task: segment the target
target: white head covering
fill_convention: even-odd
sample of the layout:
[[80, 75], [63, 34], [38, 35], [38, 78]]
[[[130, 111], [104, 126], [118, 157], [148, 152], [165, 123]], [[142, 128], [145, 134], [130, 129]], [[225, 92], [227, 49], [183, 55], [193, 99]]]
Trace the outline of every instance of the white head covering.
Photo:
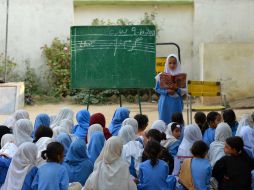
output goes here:
[[28, 142], [26, 142], [21, 145], [18, 149], [12, 160], [6, 177], [5, 182], [1, 188], [1, 190], [21, 190], [26, 176], [27, 174], [36, 164], [37, 148], [35, 144]]
[[202, 140], [202, 134], [200, 129], [197, 125], [193, 124], [186, 126], [184, 132], [184, 136], [182, 141], [179, 147], [178, 151], [177, 156], [193, 156], [190, 150], [194, 142], [201, 140]]
[[119, 131], [118, 136], [122, 138], [124, 144], [129, 143], [127, 142], [132, 141], [136, 139], [137, 139], [137, 137], [135, 133], [134, 128], [130, 125], [125, 125], [124, 127], [123, 125]]
[[72, 182], [74, 183], [70, 183], [68, 189], [69, 190], [81, 190], [82, 189], [82, 185], [78, 182]]
[[137, 176], [139, 173], [139, 166], [142, 161], [142, 155], [144, 150], [143, 146], [140, 142], [133, 140], [134, 141], [130, 141], [124, 145], [123, 146], [122, 155], [122, 159], [128, 163], [130, 166], [131, 164], [131, 158], [134, 158], [134, 165], [136, 172]]
[[57, 114], [50, 127], [53, 129], [55, 127], [59, 126], [61, 121], [65, 119], [67, 119], [71, 121], [73, 121], [73, 117], [74, 113], [71, 109], [67, 108], [63, 108], [63, 110], [62, 108], [58, 114]]
[[10, 142], [16, 144], [15, 138], [13, 134], [6, 134], [2, 136], [1, 143], [1, 147], [2, 147], [6, 144]]
[[136, 119], [132, 118], [128, 118], [124, 120], [122, 124], [122, 126], [129, 125], [133, 127], [136, 134], [138, 133], [138, 123]]
[[20, 120], [21, 119], [29, 119], [29, 113], [25, 110], [16, 110], [13, 114], [13, 115], [6, 119], [4, 123], [4, 125], [10, 128], [13, 128], [15, 125], [16, 121]]
[[87, 141], [89, 144], [92, 134], [95, 132], [103, 132], [103, 129], [101, 125], [99, 124], [95, 124], [91, 125], [88, 129], [87, 137]]
[[[166, 148], [167, 148], [172, 144], [176, 142], [177, 140], [172, 134], [172, 132], [171, 127], [173, 123], [174, 125], [174, 122], [170, 122], [172, 123], [169, 123], [167, 127], [165, 132], [166, 134], [166, 138], [167, 140], [162, 141], [161, 144], [163, 146]], [[180, 129], [180, 125], [178, 125], [179, 127]]]
[[53, 138], [57, 137], [60, 133], [64, 133], [69, 134], [69, 130], [68, 132], [67, 129], [61, 126], [56, 126], [58, 127], [54, 127], [53, 130]]
[[41, 155], [42, 151], [46, 150], [48, 144], [52, 142], [53, 142], [52, 138], [46, 137], [42, 137], [36, 142], [37, 150], [38, 148], [37, 161], [37, 165], [39, 166], [46, 162], [46, 160], [42, 159]]
[[244, 143], [244, 148], [248, 153], [249, 155], [250, 153], [250, 157], [251, 155], [253, 159], [254, 157], [254, 129], [248, 126], [246, 126], [242, 128], [240, 132], [240, 137], [243, 139]]
[[[176, 75], [183, 72], [181, 70], [181, 65], [179, 59], [177, 58], [179, 57], [174, 54], [171, 54], [169, 55], [168, 56], [165, 63], [164, 70], [165, 73], [168, 73], [172, 75]], [[170, 57], [174, 57], [176, 59], [177, 63], [176, 69], [175, 70], [171, 70], [169, 67], [169, 61]], [[159, 81], [160, 79], [160, 74], [162, 73], [160, 73], [155, 77], [156, 81]]]
[[66, 129], [67, 132], [68, 130], [68, 134], [71, 134], [72, 132], [72, 128], [74, 125], [73, 121], [68, 119], [64, 119], [60, 122], [60, 126]]
[[137, 188], [133, 181], [131, 180], [129, 171], [129, 167], [127, 163], [121, 159], [121, 155], [123, 146], [123, 140], [119, 137], [113, 136], [107, 140], [105, 145], [99, 156], [96, 161], [93, 173], [89, 177], [83, 189], [84, 190], [120, 190], [118, 189], [125, 190], [136, 190]]
[[242, 115], [242, 116], [239, 122], [239, 125], [236, 132], [236, 136], [239, 136], [242, 128], [246, 126], [248, 126], [252, 128], [254, 127], [254, 122], [251, 114], [246, 114]]
[[19, 119], [15, 124], [14, 131], [13, 129], [14, 138], [15, 136], [17, 146], [20, 146], [22, 143], [27, 142], [32, 142], [33, 140], [31, 136], [33, 129], [33, 125], [31, 121], [27, 119]]
[[12, 158], [15, 154], [18, 148], [14, 143], [11, 143], [9, 142], [7, 143], [2, 147], [0, 151], [0, 155], [4, 155], [10, 158]]
[[157, 121], [154, 121], [151, 127], [151, 129], [155, 129], [161, 132], [161, 133], [166, 131], [166, 125], [164, 121], [160, 120], [155, 120]]
[[210, 148], [209, 150], [208, 157], [210, 161], [212, 167], [214, 166], [217, 161], [225, 155], [224, 151], [224, 147], [226, 139], [232, 136], [232, 131], [230, 127], [227, 123], [219, 123], [215, 131], [215, 141], [210, 144]]

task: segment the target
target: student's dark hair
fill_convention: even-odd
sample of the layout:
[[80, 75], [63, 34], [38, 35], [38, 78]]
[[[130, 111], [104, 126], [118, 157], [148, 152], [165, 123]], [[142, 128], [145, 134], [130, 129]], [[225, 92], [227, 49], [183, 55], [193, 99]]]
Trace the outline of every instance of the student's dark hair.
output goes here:
[[160, 143], [154, 140], [152, 140], [148, 142], [146, 146], [144, 151], [145, 151], [148, 157], [148, 159], [152, 160], [151, 161], [151, 165], [154, 167], [157, 163], [158, 159], [158, 157], [161, 151], [161, 147]]
[[41, 127], [38, 127], [35, 133], [34, 140], [34, 142], [36, 142], [42, 137], [47, 137], [52, 138], [53, 134], [53, 132], [51, 128], [49, 127], [43, 126], [39, 126]]
[[147, 133], [146, 135], [149, 139], [149, 137], [158, 142], [159, 144], [162, 140], [166, 140], [166, 134], [164, 133], [162, 133], [156, 129], [150, 129]]
[[45, 160], [53, 162], [58, 162], [59, 160], [58, 161], [58, 156], [64, 153], [64, 148], [62, 144], [58, 142], [52, 142], [47, 145], [47, 149], [41, 152], [41, 157]]
[[201, 141], [197, 141], [192, 145], [191, 150], [191, 154], [192, 152], [193, 156], [201, 158], [204, 158], [206, 155], [209, 149], [208, 145], [204, 142], [200, 140]]
[[184, 124], [183, 114], [181, 112], [177, 112], [173, 114], [172, 117], [172, 122], [175, 122], [181, 125], [185, 125]]
[[171, 130], [172, 132], [177, 128], [179, 127], [176, 125], [180, 125], [175, 122], [171, 124]]
[[226, 143], [233, 149], [234, 149], [239, 153], [241, 153], [242, 152], [244, 147], [244, 143], [241, 137], [236, 136], [234, 137], [228, 137], [230, 138], [226, 139]]
[[136, 119], [138, 123], [138, 128], [140, 131], [144, 131], [146, 128], [149, 121], [147, 115], [142, 114], [138, 114], [134, 116], [134, 119]]
[[210, 124], [210, 123], [215, 121], [217, 116], [220, 114], [217, 112], [211, 111], [213, 112], [209, 112], [207, 115], [207, 123]]
[[196, 124], [205, 124], [207, 119], [206, 115], [204, 114], [206, 113], [200, 112], [196, 112], [195, 116], [194, 114], [194, 119]]
[[230, 125], [230, 126], [234, 124], [236, 120], [236, 116], [234, 111], [231, 109], [228, 109], [224, 110], [222, 115], [223, 117], [224, 122]]

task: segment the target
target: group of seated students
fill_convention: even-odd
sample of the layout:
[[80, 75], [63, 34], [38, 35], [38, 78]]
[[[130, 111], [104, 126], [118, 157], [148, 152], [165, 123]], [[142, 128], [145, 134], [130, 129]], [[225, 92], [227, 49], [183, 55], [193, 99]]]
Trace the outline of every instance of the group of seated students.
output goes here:
[[117, 190], [208, 190], [216, 189], [223, 190], [252, 190], [252, 177], [254, 150], [254, 114], [243, 114], [238, 124], [234, 111], [230, 109], [223, 111], [222, 115], [217, 112], [211, 112], [206, 115], [200, 111], [195, 114], [195, 124], [185, 125], [182, 113], [174, 113], [172, 117], [173, 122], [167, 125], [161, 120], [154, 121], [148, 128], [149, 121], [146, 115], [138, 114], [131, 118], [129, 108], [121, 107], [116, 109], [111, 122], [107, 129], [104, 115], [100, 113], [91, 114], [86, 110], [81, 110], [76, 115], [76, 125], [74, 125], [74, 112], [68, 108], [64, 108], [55, 116], [50, 116], [44, 113], [37, 116], [33, 124], [29, 117], [29, 113], [24, 110], [18, 110], [3, 123], [0, 127], [1, 148], [0, 153], [0, 182], [1, 190]]

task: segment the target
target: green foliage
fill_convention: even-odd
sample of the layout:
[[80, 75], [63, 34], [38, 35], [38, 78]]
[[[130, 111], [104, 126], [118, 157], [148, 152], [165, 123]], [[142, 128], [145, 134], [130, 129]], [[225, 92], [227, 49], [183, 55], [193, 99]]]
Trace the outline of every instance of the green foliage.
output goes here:
[[50, 46], [45, 45], [43, 48], [43, 52], [46, 58], [46, 63], [49, 68], [48, 74], [47, 72], [46, 74], [46, 78], [48, 79], [49, 85], [49, 93], [52, 94], [57, 97], [60, 96], [66, 97], [70, 92], [70, 53], [69, 48], [70, 50], [70, 44], [68, 39], [65, 43], [59, 40], [60, 39], [55, 38]]
[[29, 61], [25, 61], [26, 68], [24, 76], [25, 88], [25, 95], [27, 96], [31, 96], [36, 94], [40, 94], [39, 85], [39, 80], [36, 74], [34, 69], [30, 67], [30, 65]]
[[[7, 81], [13, 81], [18, 78], [19, 78], [17, 74], [14, 71], [14, 70], [17, 65], [14, 61], [14, 60], [8, 57], [7, 58], [7, 62], [6, 66], [7, 64], [6, 71], [7, 77]], [[5, 58], [3, 53], [0, 53], [0, 74], [4, 80], [5, 70]]]

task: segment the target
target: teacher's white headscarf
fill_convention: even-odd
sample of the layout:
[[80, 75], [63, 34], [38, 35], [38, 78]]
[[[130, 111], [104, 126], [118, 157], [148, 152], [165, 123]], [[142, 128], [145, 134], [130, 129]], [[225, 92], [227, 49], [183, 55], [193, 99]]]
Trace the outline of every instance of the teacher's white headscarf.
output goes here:
[[210, 145], [209, 154], [208, 152], [208, 157], [210, 161], [212, 167], [214, 166], [217, 161], [225, 155], [224, 148], [226, 139], [232, 136], [232, 131], [230, 127], [227, 123], [219, 123], [215, 131], [215, 140]]
[[121, 159], [121, 155], [123, 146], [123, 142], [121, 138], [115, 136], [108, 139], [100, 155], [96, 160], [94, 170], [87, 180], [83, 190], [136, 190], [137, 188], [135, 184], [130, 177], [129, 168], [127, 163]]
[[26, 142], [32, 142], [33, 140], [33, 138], [31, 137], [33, 129], [33, 125], [31, 121], [27, 119], [19, 119], [15, 124], [15, 126], [13, 130], [13, 133], [16, 140], [16, 145], [19, 146], [23, 143]]
[[200, 129], [197, 125], [193, 124], [186, 126], [184, 132], [184, 136], [182, 141], [179, 147], [178, 151], [177, 156], [181, 156], [186, 157], [193, 156], [191, 152], [190, 151], [191, 148], [194, 143], [195, 142], [201, 140], [202, 140], [202, 134]]
[[37, 148], [35, 144], [28, 142], [27, 143], [23, 143], [18, 149], [16, 153], [12, 159], [5, 181], [2, 187], [1, 186], [1, 190], [21, 190], [26, 176], [30, 171], [32, 168], [36, 166], [36, 164]]
[[[175, 54], [172, 54], [168, 55], [168, 56], [165, 63], [164, 70], [165, 73], [168, 73], [172, 75], [176, 75], [180, 73], [182, 73], [180, 61], [179, 62], [178, 56], [175, 55]], [[176, 68], [175, 70], [171, 70], [169, 67], [169, 60], [172, 56], [173, 57], [176, 59], [176, 64], [177, 62]], [[159, 81], [160, 79], [160, 74], [162, 73], [160, 73], [155, 77], [156, 81]]]

